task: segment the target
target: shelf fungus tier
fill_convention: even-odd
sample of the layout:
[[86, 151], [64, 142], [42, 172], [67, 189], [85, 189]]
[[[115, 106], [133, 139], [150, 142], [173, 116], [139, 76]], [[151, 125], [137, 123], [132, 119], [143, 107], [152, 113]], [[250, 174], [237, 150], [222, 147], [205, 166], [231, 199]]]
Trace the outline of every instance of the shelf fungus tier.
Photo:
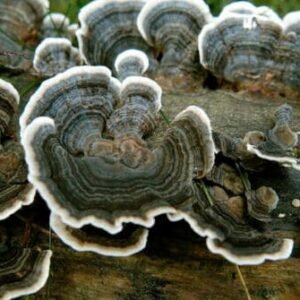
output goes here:
[[151, 65], [155, 63], [151, 49], [143, 39], [137, 28], [136, 21], [138, 14], [146, 2], [146, 0], [98, 0], [90, 3], [80, 10], [79, 19], [81, 26], [77, 32], [77, 36], [80, 50], [87, 63], [94, 65], [105, 65], [113, 69], [115, 60], [119, 54], [128, 49], [136, 49], [145, 52], [149, 57]]
[[40, 250], [31, 248], [21, 247], [13, 241], [6, 227], [2, 223], [0, 226], [0, 251], [1, 255], [0, 260], [0, 298], [6, 300], [28, 295], [36, 292], [42, 288], [45, 284], [49, 275], [50, 263], [52, 252], [49, 250]]
[[33, 62], [33, 65], [36, 70], [44, 76], [51, 77], [59, 73], [63, 72], [72, 67], [82, 65], [83, 61], [80, 55], [78, 50], [72, 46], [71, 42], [67, 39], [63, 38], [46, 38], [39, 44], [35, 51]]
[[126, 77], [133, 76], [142, 76], [147, 70], [149, 66], [149, 61], [147, 56], [143, 51], [132, 49], [130, 49], [123, 52], [118, 55], [115, 61], [115, 69], [118, 75], [118, 77], [122, 82]]
[[[266, 260], [278, 260], [288, 258], [291, 254], [293, 247], [293, 240], [289, 239], [283, 239], [271, 231], [259, 229], [248, 223], [247, 200], [243, 195], [235, 196], [230, 196], [221, 186], [210, 186], [206, 192], [201, 183], [197, 182], [194, 185], [194, 197], [192, 201], [179, 209], [175, 215], [176, 219], [183, 219], [188, 222], [192, 229], [201, 236], [207, 237], [207, 247], [212, 253], [219, 254], [235, 264], [244, 265], [254, 265], [262, 263]], [[271, 194], [267, 193], [263, 195], [259, 195], [263, 200], [265, 205], [261, 205], [257, 199], [252, 199], [252, 208], [251, 212], [252, 216], [257, 217], [266, 216], [266, 205], [271, 210], [275, 204], [272, 200], [275, 192], [268, 188], [264, 187], [262, 188], [271, 190]], [[256, 194], [263, 194], [260, 188]], [[254, 202], [257, 201], [256, 205], [254, 210]]]
[[287, 104], [282, 104], [284, 105], [279, 106], [275, 112], [275, 123], [274, 127], [265, 134], [267, 140], [257, 145], [253, 144], [249, 141], [247, 144], [247, 150], [251, 153], [264, 160], [269, 161], [273, 161], [283, 165], [287, 167], [291, 167], [297, 170], [300, 170], [300, 164], [299, 153], [297, 156], [297, 150], [300, 146], [300, 132], [296, 133], [288, 126], [292, 118], [292, 114], [293, 110], [291, 106]]
[[69, 226], [62, 222], [61, 218], [51, 212], [50, 223], [51, 227], [56, 234], [69, 246], [78, 251], [89, 251], [108, 256], [115, 256], [119, 257], [132, 255], [144, 249], [146, 245], [148, 236], [148, 229], [137, 225], [125, 224], [123, 229], [120, 233], [113, 235], [92, 226], [84, 226], [81, 228], [74, 228]]
[[161, 65], [176, 66], [180, 64], [191, 67], [198, 60], [197, 41], [197, 37], [203, 26], [211, 21], [212, 17], [210, 13], [209, 8], [202, 0], [164, 0], [160, 1], [148, 1], [142, 9], [137, 20], [138, 27], [141, 34], [148, 44], [155, 48], [157, 52], [162, 54]]
[[43, 18], [49, 8], [48, 0], [26, 0], [22, 1], [16, 0], [0, 0], [0, 10], [3, 12], [0, 17], [0, 24], [1, 54], [0, 63], [10, 68], [17, 68], [28, 69], [31, 65], [32, 52], [26, 48], [27, 46], [32, 47], [36, 45], [38, 38], [38, 31]]
[[127, 78], [122, 82], [121, 91], [121, 101], [125, 104], [121, 107], [113, 112], [107, 123], [107, 130], [115, 139], [119, 138], [119, 139], [127, 135], [131, 135], [141, 139], [145, 135], [151, 133], [154, 129], [156, 125], [156, 115], [161, 107], [161, 97], [162, 91], [159, 85], [154, 81], [148, 78], [137, 76], [132, 76]]
[[266, 7], [256, 7], [248, 3], [242, 2], [231, 4], [224, 8], [223, 12], [212, 22], [204, 27], [199, 36], [198, 43], [200, 55], [200, 61], [203, 66], [214, 74], [219, 77], [224, 78], [230, 82], [258, 82], [267, 71], [274, 69], [274, 64], [273, 57], [277, 47], [279, 39], [282, 33], [282, 27], [280, 18], [270, 9]]
[[[125, 139], [124, 144], [104, 139], [102, 148], [98, 142], [100, 153], [94, 156], [75, 157], [63, 147], [59, 140], [59, 129], [55, 124], [54, 120], [48, 117], [38, 117], [25, 130], [22, 141], [25, 149], [26, 158], [29, 168], [29, 179], [39, 191], [54, 214], [59, 216], [63, 223], [74, 228], [79, 228], [85, 225], [91, 225], [105, 230], [112, 234], [119, 232], [123, 229], [123, 223], [133, 223], [147, 227], [151, 227], [154, 223], [154, 217], [161, 214], [176, 212], [176, 207], [192, 196], [192, 179], [203, 177], [211, 169], [214, 162], [214, 146], [211, 134], [210, 122], [203, 110], [195, 106], [191, 106], [177, 116], [170, 126], [161, 142], [160, 146], [152, 150], [132, 143], [128, 146]], [[128, 163], [135, 160], [134, 166]]]
[[79, 25], [75, 24], [70, 24], [70, 21], [68, 17], [63, 14], [59, 13], [48, 13], [43, 20], [42, 27], [41, 25], [41, 30], [43, 38], [55, 38], [53, 37], [62, 38], [66, 38], [70, 40], [74, 37], [75, 37], [75, 33]]
[[47, 116], [54, 119], [58, 133], [59, 142], [72, 154], [81, 155], [85, 154], [86, 150], [95, 142], [102, 139], [102, 132], [104, 129], [106, 120], [112, 112], [114, 107], [119, 100], [120, 88], [120, 82], [111, 76], [111, 71], [105, 67], [82, 66], [78, 67], [74, 67], [43, 82], [41, 86], [30, 99], [20, 119], [21, 137], [25, 129], [34, 119], [40, 116]]
[[27, 181], [27, 170], [23, 150], [16, 137], [15, 115], [17, 114], [19, 101], [19, 95], [16, 89], [9, 83], [0, 79], [0, 136], [1, 140], [0, 147], [0, 220], [5, 219], [22, 207], [24, 205], [28, 205], [34, 200], [35, 190]]

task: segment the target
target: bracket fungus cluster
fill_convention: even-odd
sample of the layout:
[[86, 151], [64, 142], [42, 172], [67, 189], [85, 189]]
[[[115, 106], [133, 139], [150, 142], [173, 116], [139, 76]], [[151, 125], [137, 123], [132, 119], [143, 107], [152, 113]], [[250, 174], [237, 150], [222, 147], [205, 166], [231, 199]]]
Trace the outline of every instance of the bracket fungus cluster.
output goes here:
[[228, 81], [251, 90], [258, 90], [270, 93], [288, 94], [292, 96], [299, 91], [299, 70], [298, 63], [300, 55], [299, 48], [299, 13], [295, 12], [288, 14], [282, 19], [271, 9], [265, 6], [260, 7], [256, 7], [250, 3], [241, 1], [227, 5], [218, 17], [204, 27], [199, 36], [198, 43], [201, 64], [219, 78], [223, 78]]
[[[35, 292], [45, 284], [49, 271], [51, 252], [12, 241], [15, 229], [10, 227], [12, 215], [24, 205], [32, 203], [37, 190], [50, 209], [50, 226], [62, 241], [78, 251], [90, 251], [107, 256], [129, 256], [146, 248], [149, 231], [158, 215], [165, 215], [173, 222], [182, 220], [188, 223], [194, 232], [205, 238], [208, 249], [236, 264], [255, 264], [289, 257], [293, 248], [293, 241], [272, 229], [272, 217], [281, 197], [276, 187], [264, 183], [257, 186], [251, 175], [276, 164], [300, 170], [300, 161], [297, 152], [300, 147], [300, 133], [291, 129], [292, 107], [285, 103], [275, 111], [273, 128], [265, 132], [251, 130], [242, 138], [232, 138], [213, 130], [208, 116], [202, 108], [193, 104], [177, 114], [163, 135], [153, 145], [148, 139], [156, 129], [162, 104], [162, 88], [157, 82], [145, 76], [158, 79], [163, 76], [166, 89], [169, 75], [177, 86], [177, 75], [190, 86], [189, 74], [198, 74], [201, 64], [219, 78], [253, 88], [263, 83], [266, 89], [299, 90], [299, 12], [287, 14], [282, 21], [270, 8], [255, 6], [247, 2], [234, 3], [225, 7], [219, 17], [213, 18], [206, 3], [201, 0], [103, 0], [93, 1], [82, 8], [79, 14], [80, 27], [71, 23], [66, 16], [56, 13], [47, 15], [49, 3], [45, 0], [0, 1], [0, 8], [8, 6], [8, 18], [0, 17], [0, 38], [7, 42], [6, 49], [19, 50], [19, 41], [35, 45], [39, 37], [41, 42], [35, 49], [33, 64], [39, 78], [48, 77], [30, 97], [19, 120], [21, 143], [16, 122], [18, 116], [19, 94], [9, 82], [0, 81], [0, 298], [9, 299]], [[24, 61], [13, 60], [6, 64], [9, 68], [24, 67]], [[24, 11], [16, 24], [10, 20], [14, 13], [13, 4], [17, 15]], [[79, 47], [78, 51], [72, 44], [75, 31]]]

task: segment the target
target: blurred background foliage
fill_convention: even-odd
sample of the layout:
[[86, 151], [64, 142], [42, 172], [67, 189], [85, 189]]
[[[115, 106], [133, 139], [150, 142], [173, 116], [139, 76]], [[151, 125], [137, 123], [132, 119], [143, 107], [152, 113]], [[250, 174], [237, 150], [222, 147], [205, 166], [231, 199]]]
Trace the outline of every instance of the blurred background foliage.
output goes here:
[[[73, 21], [77, 21], [77, 16], [79, 9], [92, 0], [50, 0], [50, 10], [54, 12], [61, 12], [67, 15]], [[254, 0], [252, 1], [248, 1], [256, 5], [266, 5], [272, 7], [279, 15], [284, 16], [288, 12], [296, 10], [300, 10], [300, 0]], [[214, 15], [218, 15], [222, 8], [227, 4], [236, 1], [224, 0], [206, 0], [206, 3], [210, 6], [211, 10]]]

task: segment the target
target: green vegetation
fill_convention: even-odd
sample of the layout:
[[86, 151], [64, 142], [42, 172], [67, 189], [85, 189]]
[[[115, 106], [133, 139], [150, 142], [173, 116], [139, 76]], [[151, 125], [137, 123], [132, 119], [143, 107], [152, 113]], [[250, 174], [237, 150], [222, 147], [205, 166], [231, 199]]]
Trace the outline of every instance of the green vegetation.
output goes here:
[[[91, 2], [91, 0], [50, 0], [50, 7], [51, 11], [61, 12], [69, 16], [72, 21], [76, 21], [78, 12], [86, 3]], [[300, 0], [289, 0], [285, 1], [281, 0], [254, 0], [252, 1], [248, 1], [256, 5], [266, 5], [272, 7], [279, 15], [283, 16], [288, 12], [296, 10], [300, 10]], [[229, 3], [234, 2], [229, 0], [206, 0], [210, 7], [214, 15], [218, 15], [222, 8]]]

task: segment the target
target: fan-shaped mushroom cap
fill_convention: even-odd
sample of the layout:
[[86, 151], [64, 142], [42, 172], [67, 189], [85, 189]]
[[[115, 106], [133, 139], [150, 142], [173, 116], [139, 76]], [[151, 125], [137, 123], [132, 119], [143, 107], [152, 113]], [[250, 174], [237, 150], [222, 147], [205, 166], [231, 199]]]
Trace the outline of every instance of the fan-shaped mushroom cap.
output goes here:
[[121, 81], [130, 76], [140, 76], [144, 74], [148, 68], [149, 66], [149, 61], [147, 55], [143, 52], [139, 50], [131, 49], [125, 51], [118, 55], [115, 61], [115, 68], [118, 75], [118, 77]]
[[131, 134], [141, 138], [145, 135], [154, 130], [156, 124], [155, 115], [161, 108], [161, 97], [162, 91], [159, 85], [154, 81], [148, 78], [137, 76], [132, 76], [127, 78], [122, 82], [121, 91], [121, 99], [124, 104], [122, 107], [114, 111], [107, 123], [107, 128], [109, 133], [116, 138], [119, 138], [125, 135]]
[[64, 37], [68, 39], [72, 39], [75, 35], [75, 31], [77, 30], [77, 24], [71, 24], [70, 26], [70, 21], [68, 17], [63, 14], [59, 13], [49, 13], [51, 14], [47, 14], [43, 21], [41, 28], [43, 38], [45, 38]]
[[[9, 83], [0, 79], [0, 137], [1, 141], [0, 150], [0, 220], [5, 219], [19, 209], [23, 205], [29, 204], [34, 200], [35, 190], [30, 184], [28, 184], [26, 179], [27, 175], [26, 166], [21, 145], [15, 141], [16, 135], [16, 129], [12, 129], [15, 125], [12, 120], [18, 109], [19, 99], [19, 95], [16, 89]], [[4, 144], [2, 141], [4, 137], [5, 139]]]
[[163, 54], [162, 63], [167, 64], [175, 64], [182, 63], [183, 60], [187, 60], [190, 64], [194, 61], [189, 61], [187, 57], [189, 52], [193, 52], [191, 56], [193, 60], [197, 54], [197, 45], [196, 47], [197, 36], [204, 25], [210, 21], [212, 17], [209, 8], [203, 0], [163, 0], [161, 1], [148, 1], [142, 9], [138, 17], [137, 22], [139, 30], [145, 40], [152, 46], [159, 50]]
[[59, 216], [52, 213], [51, 215], [50, 222], [51, 227], [58, 236], [67, 244], [77, 251], [91, 251], [102, 255], [113, 256], [128, 256], [136, 253], [145, 248], [147, 242], [148, 230], [142, 227], [134, 225], [127, 229], [125, 225], [121, 233], [116, 235], [111, 235], [103, 233], [104, 232], [99, 233], [99, 229], [93, 230], [96, 232], [91, 232], [92, 230], [85, 232], [84, 227], [79, 229], [70, 227], [62, 222]]
[[33, 65], [36, 70], [42, 74], [46, 76], [51, 77], [68, 69], [72, 67], [81, 65], [83, 61], [77, 49], [74, 46], [73, 48], [71, 43], [68, 39], [62, 38], [46, 38], [39, 44], [35, 51]]
[[82, 8], [79, 14], [79, 19], [81, 26], [77, 32], [78, 41], [80, 50], [87, 63], [94, 65], [105, 65], [112, 69], [114, 65], [115, 60], [119, 54], [128, 49], [135, 49], [144, 51], [149, 56], [151, 61], [152, 56], [150, 48], [140, 35], [136, 23], [136, 19], [139, 12], [147, 0], [100, 0], [94, 1]]
[[58, 132], [53, 120], [47, 117], [36, 118], [26, 129], [22, 139], [29, 168], [29, 178], [34, 184], [48, 204], [53, 213], [59, 216], [65, 224], [75, 228], [90, 224], [96, 227], [102, 228], [111, 233], [119, 232], [122, 228], [122, 223], [131, 222], [148, 227], [153, 225], [155, 216], [164, 213], [176, 213], [175, 207], [191, 196], [191, 187], [192, 179], [196, 177], [201, 178], [212, 168], [214, 157], [214, 147], [212, 139], [209, 119], [203, 111], [199, 108], [192, 106], [178, 115], [167, 132], [160, 146], [152, 151], [145, 149], [146, 158], [141, 155], [141, 160], [137, 167], [131, 167], [123, 163], [123, 158], [130, 157], [129, 152], [136, 156], [135, 146], [126, 148], [115, 158], [115, 154], [92, 157], [76, 157], [65, 150], [57, 138]]
[[278, 41], [282, 33], [282, 24], [280, 19], [270, 8], [262, 7], [257, 8], [246, 2], [234, 3], [225, 8], [217, 19], [204, 27], [199, 36], [198, 41], [200, 56], [200, 61], [203, 66], [214, 73], [214, 74], [231, 82], [241, 82], [250, 80], [258, 80], [262, 74], [274, 65], [272, 58], [277, 47]]
[[59, 138], [61, 143], [72, 153], [84, 153], [89, 144], [96, 140], [101, 139], [101, 135], [105, 125], [105, 121], [112, 112], [114, 107], [119, 99], [120, 87], [120, 82], [112, 77], [110, 70], [105, 67], [82, 66], [72, 68], [63, 73], [59, 74], [54, 77], [43, 82], [41, 86], [30, 99], [20, 119], [21, 135], [22, 135], [27, 125], [31, 123], [37, 116], [48, 116], [54, 118], [55, 122], [60, 134]]
[[6, 230], [6, 227], [0, 226], [0, 242], [1, 240], [0, 249], [1, 254], [0, 261], [0, 295], [1, 299], [7, 300], [31, 294], [36, 292], [44, 286], [48, 277], [50, 265], [50, 260], [52, 253], [50, 250], [41, 251], [36, 249], [26, 248], [19, 247], [11, 241]]

